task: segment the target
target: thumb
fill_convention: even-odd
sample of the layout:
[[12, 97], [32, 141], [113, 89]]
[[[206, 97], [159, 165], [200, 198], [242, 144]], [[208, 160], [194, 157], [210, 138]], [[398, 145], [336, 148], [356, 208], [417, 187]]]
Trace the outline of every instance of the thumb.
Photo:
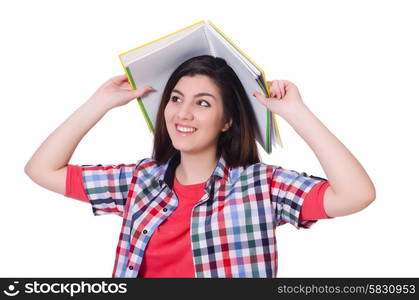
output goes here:
[[151, 92], [156, 91], [155, 89], [150, 86], [145, 86], [137, 90], [133, 90], [132, 93], [133, 93], [133, 97], [138, 98], [138, 97], [142, 97], [146, 95]]
[[253, 96], [256, 97], [256, 98], [260, 103], [266, 107], [267, 107], [267, 98], [261, 93], [257, 91], [253, 93]]

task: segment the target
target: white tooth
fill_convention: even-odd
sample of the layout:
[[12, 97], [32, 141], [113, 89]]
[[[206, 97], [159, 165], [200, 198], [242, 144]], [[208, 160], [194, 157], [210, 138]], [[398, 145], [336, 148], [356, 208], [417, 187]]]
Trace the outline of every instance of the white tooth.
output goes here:
[[178, 126], [177, 125], [178, 130], [184, 132], [192, 132], [196, 130], [193, 128], [189, 128]]

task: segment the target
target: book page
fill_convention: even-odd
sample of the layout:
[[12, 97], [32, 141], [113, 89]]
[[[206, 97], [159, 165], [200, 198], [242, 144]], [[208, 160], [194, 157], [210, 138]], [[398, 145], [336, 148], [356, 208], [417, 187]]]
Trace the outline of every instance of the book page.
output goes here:
[[246, 66], [248, 68], [252, 71], [251, 72], [257, 75], [261, 75], [261, 73], [259, 69], [255, 66], [254, 66], [252, 62], [247, 59], [245, 55], [242, 54], [240, 50], [236, 48], [234, 44], [228, 40], [228, 37], [227, 37], [220, 32], [210, 24], [206, 24], [209, 32], [210, 31], [211, 31], [214, 37], [220, 39], [220, 41], [226, 45], [226, 47], [229, 47], [233, 53], [241, 59]]
[[201, 23], [191, 27], [172, 34], [166, 37], [161, 38], [134, 49], [123, 54], [121, 56], [122, 61], [124, 65], [128, 65], [139, 58], [144, 57], [170, 45], [172, 43], [180, 40], [184, 37], [197, 30], [201, 27], [205, 26], [205, 23]]
[[225, 42], [224, 38], [219, 38], [221, 37], [217, 31], [208, 31], [208, 37], [217, 56], [225, 59], [230, 67], [234, 70], [241, 82], [251, 103], [254, 113], [259, 117], [255, 119], [259, 121], [257, 125], [256, 140], [264, 147], [269, 144], [267, 142], [270, 138], [271, 128], [269, 118], [269, 114], [267, 114], [267, 108], [262, 105], [258, 101], [253, 95], [254, 91], [258, 91], [265, 95], [264, 89], [258, 84], [259, 76], [254, 73], [242, 60], [243, 56], [237, 55], [238, 51], [228, 43]]

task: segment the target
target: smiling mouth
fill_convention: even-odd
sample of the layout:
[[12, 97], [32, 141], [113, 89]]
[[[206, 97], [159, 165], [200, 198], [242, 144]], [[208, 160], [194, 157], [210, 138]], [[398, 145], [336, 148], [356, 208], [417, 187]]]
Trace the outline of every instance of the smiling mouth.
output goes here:
[[177, 124], [175, 124], [176, 130], [177, 132], [182, 134], [185, 135], [191, 134], [195, 132], [197, 129], [193, 127], [182, 126]]

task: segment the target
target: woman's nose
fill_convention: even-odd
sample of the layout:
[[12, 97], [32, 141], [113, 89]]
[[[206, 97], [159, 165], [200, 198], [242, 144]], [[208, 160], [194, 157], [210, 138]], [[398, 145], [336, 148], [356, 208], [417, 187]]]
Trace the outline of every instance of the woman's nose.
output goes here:
[[191, 119], [193, 118], [193, 114], [191, 105], [183, 103], [179, 109], [177, 113], [178, 117], [181, 119]]

